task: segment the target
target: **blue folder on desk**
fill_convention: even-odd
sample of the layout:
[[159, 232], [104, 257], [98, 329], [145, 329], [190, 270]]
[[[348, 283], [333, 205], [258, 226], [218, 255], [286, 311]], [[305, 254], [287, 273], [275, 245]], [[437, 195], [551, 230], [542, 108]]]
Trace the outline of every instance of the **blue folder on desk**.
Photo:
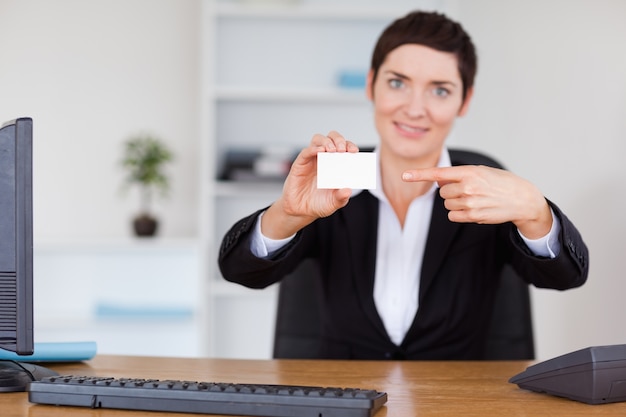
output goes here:
[[33, 355], [22, 356], [5, 350], [0, 350], [0, 360], [9, 360], [25, 362], [74, 362], [83, 361], [91, 359], [95, 356], [97, 349], [96, 342], [89, 341], [87, 342], [53, 342], [35, 343]]

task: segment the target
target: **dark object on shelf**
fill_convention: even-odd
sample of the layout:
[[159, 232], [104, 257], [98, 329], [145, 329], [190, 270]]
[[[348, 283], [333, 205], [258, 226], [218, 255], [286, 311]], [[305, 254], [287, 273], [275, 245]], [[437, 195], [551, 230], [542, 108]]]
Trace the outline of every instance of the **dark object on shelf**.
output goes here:
[[289, 172], [291, 165], [298, 152], [281, 149], [230, 149], [225, 152], [222, 168], [219, 175], [219, 180], [246, 181], [281, 181], [285, 179]]
[[133, 226], [136, 236], [143, 237], [150, 237], [155, 235], [158, 227], [158, 220], [154, 218], [147, 214], [143, 214], [133, 219]]
[[521, 388], [567, 398], [590, 404], [599, 404], [626, 401], [626, 345], [608, 345], [591, 347], [565, 354], [561, 356], [529, 366], [525, 371], [511, 378], [509, 382], [516, 384]]

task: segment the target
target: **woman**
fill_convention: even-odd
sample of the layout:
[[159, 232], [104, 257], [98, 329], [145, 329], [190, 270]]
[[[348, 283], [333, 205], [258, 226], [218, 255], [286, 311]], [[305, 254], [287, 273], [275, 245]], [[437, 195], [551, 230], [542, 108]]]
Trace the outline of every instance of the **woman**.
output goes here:
[[224, 238], [218, 259], [225, 279], [258, 289], [279, 281], [305, 258], [314, 258], [322, 271], [323, 303], [323, 337], [320, 357], [367, 359], [403, 358], [412, 359], [479, 359], [482, 355], [497, 282], [503, 267], [509, 263], [524, 280], [539, 287], [565, 289], [583, 285], [588, 273], [588, 250], [574, 226], [554, 203], [549, 202], [533, 184], [507, 171], [484, 166], [453, 166], [445, 142], [456, 118], [467, 113], [473, 94], [473, 82], [477, 66], [474, 46], [462, 27], [439, 13], [414, 12], [393, 22], [381, 35], [374, 50], [365, 92], [373, 104], [375, 125], [381, 139], [375, 151], [378, 159], [378, 190], [316, 189], [316, 159], [319, 152], [358, 152], [358, 147], [337, 132], [312, 137], [310, 145], [299, 153], [284, 184], [282, 196], [269, 207], [237, 222]]

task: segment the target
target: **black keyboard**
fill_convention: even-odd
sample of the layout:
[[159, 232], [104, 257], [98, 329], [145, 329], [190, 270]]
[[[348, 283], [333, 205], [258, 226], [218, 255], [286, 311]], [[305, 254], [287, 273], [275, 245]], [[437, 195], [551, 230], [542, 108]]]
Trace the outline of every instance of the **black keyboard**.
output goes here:
[[52, 376], [30, 383], [28, 390], [29, 401], [33, 403], [98, 408], [213, 414], [252, 416], [298, 417], [323, 417], [327, 416], [348, 417], [371, 417], [387, 400], [387, 393], [372, 390], [353, 388], [334, 388], [307, 386], [196, 382], [176, 380], [162, 380], [112, 378], [81, 376]]

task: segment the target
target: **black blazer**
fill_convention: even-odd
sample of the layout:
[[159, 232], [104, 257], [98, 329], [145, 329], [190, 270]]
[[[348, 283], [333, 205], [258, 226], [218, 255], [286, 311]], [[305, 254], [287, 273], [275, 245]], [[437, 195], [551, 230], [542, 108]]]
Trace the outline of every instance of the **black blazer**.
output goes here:
[[[436, 195], [423, 261], [419, 294], [419, 310], [403, 342], [398, 347], [390, 340], [375, 306], [373, 295], [376, 255], [378, 200], [366, 190], [351, 198], [348, 205], [326, 218], [319, 219], [299, 232], [291, 242], [271, 259], [259, 259], [250, 252], [250, 236], [260, 211], [237, 222], [225, 235], [220, 249], [218, 262], [224, 279], [253, 288], [263, 288], [277, 282], [296, 267], [305, 258], [316, 258], [321, 270], [323, 294], [322, 318], [323, 322], [322, 351], [319, 357], [344, 359], [481, 359], [497, 284], [503, 265], [510, 264], [524, 280], [536, 286], [561, 290], [582, 285], [586, 280], [588, 272], [588, 250], [576, 228], [555, 204], [548, 202], [561, 222], [561, 252], [555, 259], [536, 257], [529, 251], [512, 223], [497, 225], [481, 225], [449, 222], [442, 198]], [[456, 160], [451, 150], [453, 165]]]

